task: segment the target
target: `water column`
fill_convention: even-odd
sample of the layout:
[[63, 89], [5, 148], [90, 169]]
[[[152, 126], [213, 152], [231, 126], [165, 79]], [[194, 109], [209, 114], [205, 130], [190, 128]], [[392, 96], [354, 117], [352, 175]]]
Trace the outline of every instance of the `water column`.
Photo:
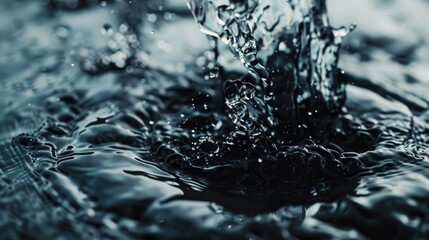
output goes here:
[[227, 45], [246, 67], [254, 80], [250, 83], [245, 81], [235, 80], [232, 85], [227, 83], [225, 89], [225, 101], [230, 111], [229, 115], [236, 124], [242, 128], [261, 133], [276, 129], [288, 135], [295, 135], [299, 133], [301, 128], [318, 125], [317, 116], [334, 114], [340, 110], [345, 100], [345, 90], [344, 83], [337, 76], [338, 71], [337, 66], [339, 49], [343, 38], [352, 28], [346, 28], [334, 29], [330, 27], [327, 14], [325, 0], [187, 0], [188, 5], [194, 14], [202, 32], [220, 39]]

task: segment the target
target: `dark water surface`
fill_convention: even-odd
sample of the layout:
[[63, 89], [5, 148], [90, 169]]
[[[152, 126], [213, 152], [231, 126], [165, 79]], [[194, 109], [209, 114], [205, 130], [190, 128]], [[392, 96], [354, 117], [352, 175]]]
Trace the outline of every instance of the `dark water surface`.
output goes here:
[[[398, 1], [374, 0], [328, 0], [328, 11], [332, 25], [339, 26], [356, 23], [357, 29], [344, 38], [337, 75], [332, 80], [342, 81], [334, 95], [322, 95], [325, 101], [309, 104], [304, 96], [293, 118], [280, 114], [276, 108], [292, 100], [276, 92], [277, 105], [259, 94], [270, 86], [253, 87], [252, 76], [220, 41], [217, 46], [218, 52], [211, 50], [215, 43], [200, 32], [184, 1], [83, 1], [63, 0], [41, 1], [5, 1], [0, 1], [0, 195], [0, 239], [308, 239], [429, 239], [429, 69], [429, 31], [427, 27], [429, 2], [421, 0]], [[247, 67], [254, 68], [257, 76], [263, 78], [259, 68], [244, 61]], [[287, 74], [290, 69], [271, 74], [272, 79]], [[276, 61], [266, 61], [265, 66], [276, 66]], [[237, 95], [246, 100], [235, 104]], [[345, 82], [347, 99], [343, 108], [344, 93]], [[280, 84], [272, 89], [290, 89]]]

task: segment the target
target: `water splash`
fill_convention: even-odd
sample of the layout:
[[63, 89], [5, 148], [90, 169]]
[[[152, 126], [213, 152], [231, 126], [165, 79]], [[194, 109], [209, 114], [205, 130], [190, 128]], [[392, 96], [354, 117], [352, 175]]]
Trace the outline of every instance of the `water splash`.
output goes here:
[[[227, 44], [249, 71], [253, 79], [251, 83], [244, 80], [235, 80], [223, 90], [227, 92], [225, 101], [229, 109], [232, 120], [242, 128], [252, 132], [266, 132], [280, 126], [286, 133], [294, 133], [299, 125], [304, 123], [303, 114], [312, 116], [335, 113], [340, 110], [345, 100], [345, 84], [338, 75], [338, 55], [342, 40], [354, 27], [334, 29], [329, 25], [325, 0], [286, 1], [272, 0], [265, 1], [251, 0], [226, 0], [222, 1], [202, 0], [187, 0], [188, 5], [194, 14], [202, 32], [213, 37], [220, 39]], [[254, 107], [262, 105], [266, 113], [258, 114]], [[311, 124], [317, 124], [314, 120]]]
[[[400, 30], [400, 40], [387, 40], [396, 43], [386, 47], [386, 36], [360, 33], [343, 54], [348, 81], [355, 83], [348, 90], [347, 112], [329, 119], [331, 127], [320, 140], [293, 142], [281, 133], [282, 129], [306, 130], [303, 136], [310, 136], [324, 127], [310, 129], [305, 119], [320, 120], [323, 114], [334, 114], [339, 108], [325, 107], [325, 113], [304, 101], [304, 107], [297, 110], [298, 127], [285, 127], [286, 123], [293, 124], [290, 116], [281, 117], [277, 109], [281, 102], [279, 95], [267, 95], [271, 82], [273, 91], [280, 82], [296, 78], [279, 78], [273, 70], [279, 64], [281, 74], [286, 73], [285, 66], [299, 66], [290, 59], [260, 47], [262, 43], [255, 41], [257, 63], [268, 71], [270, 78], [264, 79], [260, 68], [252, 78], [211, 63], [206, 66], [213, 69], [201, 72], [204, 64], [191, 65], [209, 50], [196, 47], [198, 32], [182, 33], [193, 29], [193, 20], [185, 6], [179, 9], [162, 4], [169, 2], [177, 3], [182, 1], [138, 1], [146, 9], [146, 3], [154, 3], [156, 8], [148, 10], [147, 23], [132, 12], [139, 8], [128, 1], [69, 0], [49, 0], [55, 16], [43, 18], [48, 11], [36, 1], [0, 1], [2, 16], [24, 18], [15, 24], [2, 21], [6, 38], [0, 39], [1, 90], [2, 94], [0, 121], [0, 231], [6, 239], [32, 238], [105, 239], [141, 238], [172, 239], [196, 238], [201, 239], [292, 239], [322, 238], [345, 239], [424, 239], [428, 234], [428, 137], [427, 85], [415, 65], [427, 70], [428, 62], [417, 57], [427, 46], [423, 44], [411, 52], [400, 43], [409, 37]], [[192, 61], [183, 71], [165, 73], [166, 66], [176, 70], [174, 63], [164, 60], [157, 50], [156, 39], [165, 43], [172, 39], [186, 43], [189, 48], [172, 44], [173, 51], [165, 51], [168, 59], [178, 58], [181, 63]], [[84, 27], [73, 25], [77, 18], [92, 29], [77, 42], [75, 38]], [[382, 9], [375, 11], [375, 16], [388, 12], [388, 4], [361, 0], [358, 4], [379, 4]], [[294, 2], [267, 1], [279, 7], [292, 6]], [[89, 42], [98, 34], [105, 40], [94, 46]], [[218, 99], [226, 99], [227, 113], [221, 110]], [[404, 54], [407, 64], [396, 62], [398, 53]], [[394, 8], [404, 12], [404, 6], [414, 6], [411, 1]], [[224, 55], [222, 48], [209, 56]], [[428, 34], [423, 20], [420, 32]], [[153, 50], [147, 57], [140, 57], [146, 50]], [[354, 4], [338, 0], [331, 0], [337, 4]], [[283, 51], [285, 46], [267, 45]], [[104, 12], [103, 21], [94, 22]], [[65, 21], [69, 16], [75, 16], [74, 21]], [[256, 28], [254, 39], [260, 39]], [[316, 110], [308, 112], [308, 104]], [[90, 51], [75, 51], [76, 47]], [[311, 57], [306, 63], [315, 64]], [[299, 8], [308, 2], [300, 1]], [[30, 37], [37, 37], [35, 41], [28, 41]], [[266, 136], [273, 131], [277, 136]]]

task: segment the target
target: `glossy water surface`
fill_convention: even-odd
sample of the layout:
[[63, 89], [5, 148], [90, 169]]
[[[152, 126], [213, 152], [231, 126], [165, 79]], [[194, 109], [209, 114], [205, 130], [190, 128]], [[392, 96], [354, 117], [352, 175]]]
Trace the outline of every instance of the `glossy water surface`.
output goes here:
[[[136, 239], [424, 239], [429, 237], [429, 125], [428, 31], [426, 26], [429, 2], [421, 0], [398, 1], [366, 0], [328, 0], [327, 7], [331, 23], [335, 27], [356, 23], [357, 29], [344, 38], [337, 75], [331, 80], [347, 82], [345, 106], [337, 110], [303, 100], [301, 109], [293, 120], [275, 110], [283, 96], [276, 95], [277, 105], [264, 97], [265, 85], [255, 80], [254, 65], [242, 64], [222, 42], [217, 42], [201, 33], [184, 1], [131, 1], [52, 0], [48, 1], [0, 1], [0, 209], [0, 239]], [[231, 108], [232, 97], [240, 97], [242, 108]], [[259, 61], [269, 69], [276, 64]], [[335, 95], [343, 99], [344, 92], [340, 89]], [[249, 104], [248, 99], [256, 99], [256, 103]], [[274, 121], [264, 121], [273, 116]]]

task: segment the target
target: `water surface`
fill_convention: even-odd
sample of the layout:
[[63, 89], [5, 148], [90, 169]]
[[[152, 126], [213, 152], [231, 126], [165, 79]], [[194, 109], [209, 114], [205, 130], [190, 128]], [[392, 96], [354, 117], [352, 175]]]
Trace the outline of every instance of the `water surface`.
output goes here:
[[[0, 9], [0, 110], [0, 239], [86, 238], [199, 239], [423, 239], [428, 237], [429, 195], [428, 80], [427, 73], [429, 32], [425, 24], [429, 7], [427, 1], [328, 1], [328, 14], [334, 28], [353, 23], [358, 27], [344, 39], [339, 61], [340, 77], [347, 84], [345, 105], [336, 111], [305, 111], [310, 122], [286, 121], [286, 129], [263, 121], [239, 126], [224, 101], [222, 80], [241, 79], [253, 83], [252, 75], [224, 44], [219, 41], [220, 63], [213, 63], [213, 43], [199, 29], [185, 3], [180, 1], [130, 2], [58, 1], [2, 1]], [[270, 113], [256, 107], [253, 116], [260, 117]], [[273, 110], [274, 119], [285, 119]], [[275, 136], [268, 136], [266, 132], [276, 132]]]

